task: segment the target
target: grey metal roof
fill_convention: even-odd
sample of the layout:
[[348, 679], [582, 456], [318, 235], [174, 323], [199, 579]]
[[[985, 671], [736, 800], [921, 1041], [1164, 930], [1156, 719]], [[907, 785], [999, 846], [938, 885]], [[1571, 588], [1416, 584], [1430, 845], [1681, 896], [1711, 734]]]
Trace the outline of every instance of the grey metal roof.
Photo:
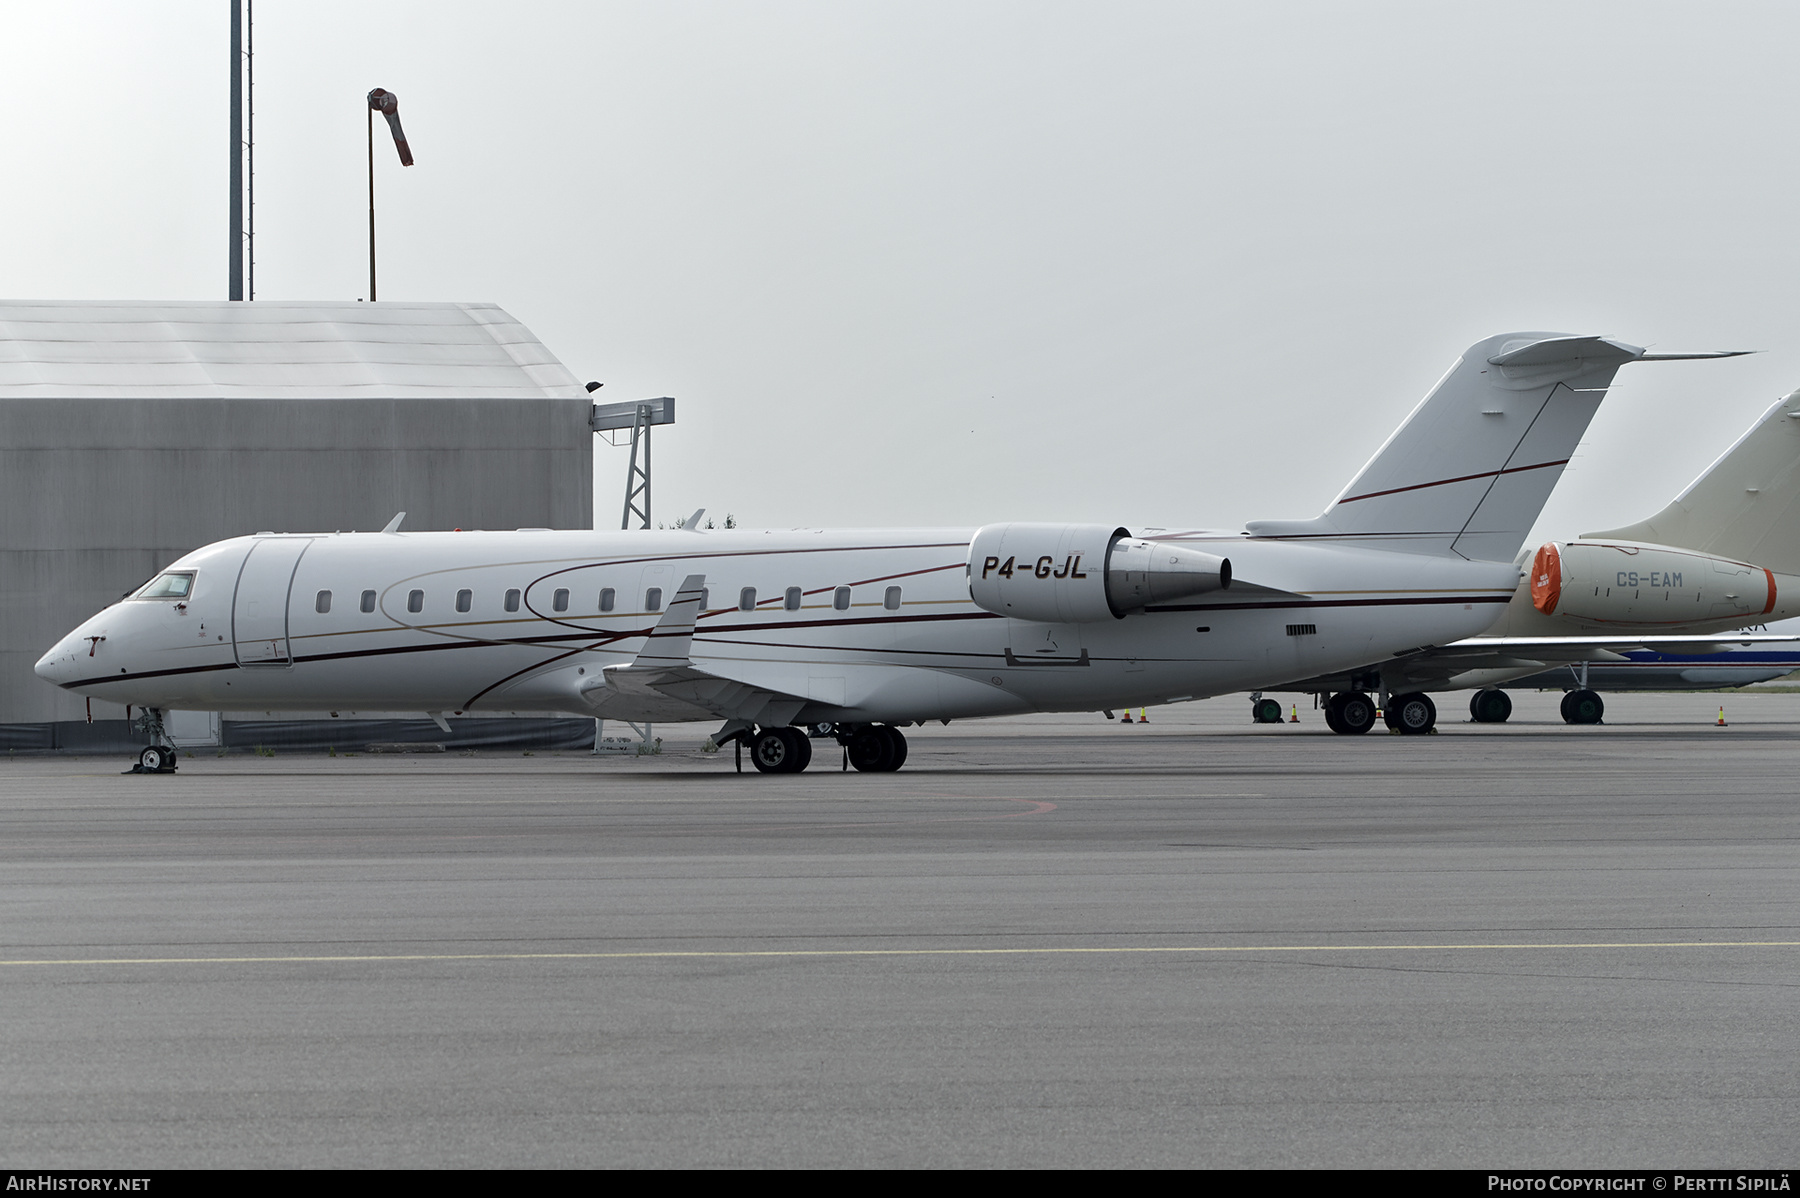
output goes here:
[[407, 398], [412, 397], [515, 398], [587, 398], [583, 386], [529, 330], [495, 304], [254, 301], [122, 302], [0, 300], [0, 398], [65, 397]]

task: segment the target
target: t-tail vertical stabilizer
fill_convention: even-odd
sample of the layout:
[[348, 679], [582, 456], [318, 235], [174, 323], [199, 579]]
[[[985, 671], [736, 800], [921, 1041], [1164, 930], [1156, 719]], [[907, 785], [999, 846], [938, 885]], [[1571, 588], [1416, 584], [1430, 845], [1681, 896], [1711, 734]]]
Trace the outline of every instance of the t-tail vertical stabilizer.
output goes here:
[[1254, 537], [1358, 544], [1373, 548], [1487, 561], [1512, 561], [1581, 439], [1620, 366], [1630, 361], [1733, 356], [1729, 353], [1661, 355], [1606, 337], [1530, 332], [1499, 335], [1472, 345], [1323, 514], [1308, 521], [1256, 521], [1247, 526]]
[[1783, 574], [1800, 575], [1800, 390], [1777, 401], [1748, 432], [1661, 512], [1639, 523], [1620, 528], [1582, 534], [1587, 540], [1619, 540], [1672, 546], [1757, 564]]

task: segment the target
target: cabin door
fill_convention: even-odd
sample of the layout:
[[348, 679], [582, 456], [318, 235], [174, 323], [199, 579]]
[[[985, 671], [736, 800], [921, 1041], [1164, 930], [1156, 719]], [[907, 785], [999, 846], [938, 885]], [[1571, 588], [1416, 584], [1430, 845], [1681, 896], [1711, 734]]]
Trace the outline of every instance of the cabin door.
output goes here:
[[311, 543], [311, 538], [269, 538], [256, 541], [241, 568], [234, 596], [232, 630], [237, 662], [242, 666], [288, 666], [293, 664], [287, 624], [291, 586], [298, 562]]

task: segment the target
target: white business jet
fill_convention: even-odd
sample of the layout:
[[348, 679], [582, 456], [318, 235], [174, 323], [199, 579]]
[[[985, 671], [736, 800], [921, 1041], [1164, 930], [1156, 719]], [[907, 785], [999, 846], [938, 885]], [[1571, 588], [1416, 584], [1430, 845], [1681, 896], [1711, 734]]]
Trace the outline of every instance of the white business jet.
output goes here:
[[1488, 629], [1520, 583], [1514, 556], [1622, 363], [1695, 355], [1660, 355], [1601, 337], [1522, 332], [1478, 342], [1451, 369], [1324, 514], [1314, 521], [1251, 524], [1248, 533], [1179, 534], [1180, 544], [1106, 524], [1005, 523], [960, 530], [581, 531], [399, 532], [300, 535], [261, 533], [198, 548], [67, 636], [37, 663], [37, 674], [73, 692], [148, 709], [142, 770], [174, 767], [160, 715], [167, 710], [412, 709], [436, 717], [487, 708], [662, 721], [724, 720], [713, 740], [745, 744], [762, 772], [804, 770], [815, 736], [838, 740], [859, 770], [896, 770], [907, 756], [902, 727], [934, 720], [1159, 704], [1239, 691], [1458, 640]]
[[[1661, 512], [1636, 524], [1547, 543], [1516, 558], [1529, 579], [1483, 636], [1264, 690], [1298, 691], [1323, 696], [1326, 721], [1336, 733], [1359, 734], [1375, 723], [1375, 690], [1390, 727], [1404, 733], [1428, 731], [1437, 716], [1428, 692], [1477, 687], [1469, 708], [1474, 722], [1504, 722], [1512, 711], [1503, 684], [1541, 685], [1546, 667], [1567, 665], [1562, 716], [1572, 724], [1600, 723], [1605, 705], [1595, 687], [1680, 686], [1686, 671], [1710, 686], [1757, 674], [1755, 668], [1733, 666], [1727, 652], [1749, 648], [1738, 660], [1762, 665], [1761, 677], [1779, 676], [1797, 638], [1792, 633], [1734, 632], [1800, 616], [1800, 391], [1773, 403], [1750, 429]], [[1281, 720], [1280, 703], [1259, 697], [1255, 718], [1266, 723]], [[1599, 664], [1605, 672], [1591, 684], [1589, 664]]]

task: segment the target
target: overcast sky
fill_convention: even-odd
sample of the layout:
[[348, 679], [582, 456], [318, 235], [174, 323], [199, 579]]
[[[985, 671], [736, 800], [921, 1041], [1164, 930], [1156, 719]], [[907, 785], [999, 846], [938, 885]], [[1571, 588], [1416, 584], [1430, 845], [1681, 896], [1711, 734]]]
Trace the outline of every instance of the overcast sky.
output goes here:
[[[418, 164], [402, 171], [389, 144], [377, 146], [382, 298], [499, 302], [608, 400], [677, 395], [679, 424], [657, 433], [656, 516], [669, 520], [701, 505], [755, 525], [973, 524], [1010, 518], [1225, 527], [1318, 513], [1465, 346], [1498, 331], [1599, 333], [1666, 350], [1753, 348], [1768, 352], [1729, 362], [1627, 366], [1545, 513], [1540, 538], [1612, 526], [1659, 509], [1779, 395], [1800, 386], [1795, 50], [1800, 7], [1792, 4], [1104, 3], [837, 0], [823, 3], [264, 3], [256, 8], [257, 285], [260, 298], [352, 300], [366, 293], [365, 92], [394, 90]], [[7, 2], [0, 9], [0, 294], [10, 298], [226, 298], [228, 1], [89, 0], [80, 6]], [[616, 526], [627, 452], [598, 445], [599, 525]]]

